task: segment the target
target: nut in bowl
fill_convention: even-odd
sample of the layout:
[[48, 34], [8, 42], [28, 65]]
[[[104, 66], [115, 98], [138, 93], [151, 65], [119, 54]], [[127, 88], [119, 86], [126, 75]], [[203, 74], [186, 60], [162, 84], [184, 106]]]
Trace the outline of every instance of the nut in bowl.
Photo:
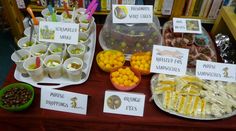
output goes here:
[[102, 51], [97, 54], [96, 59], [98, 65], [102, 70], [106, 72], [110, 72], [115, 69], [119, 67], [122, 67], [124, 65], [125, 61], [125, 57], [123, 53], [119, 51], [115, 50], [104, 50], [106, 51]]
[[0, 107], [9, 111], [21, 111], [26, 109], [31, 105], [34, 98], [34, 90], [32, 86], [28, 84], [22, 83], [14, 83], [9, 85], [8, 85], [2, 89], [1, 88], [0, 95]]
[[152, 56], [151, 52], [149, 51], [147, 52], [142, 52], [136, 53], [132, 55], [130, 61], [131, 67], [135, 69], [141, 73], [141, 75], [146, 75], [150, 74], [150, 67]]
[[122, 67], [114, 69], [110, 74], [110, 79], [114, 87], [119, 90], [124, 91], [128, 91], [133, 89], [138, 86], [141, 80], [141, 76], [140, 72], [139, 72], [133, 68], [131, 67], [126, 66], [122, 66]]

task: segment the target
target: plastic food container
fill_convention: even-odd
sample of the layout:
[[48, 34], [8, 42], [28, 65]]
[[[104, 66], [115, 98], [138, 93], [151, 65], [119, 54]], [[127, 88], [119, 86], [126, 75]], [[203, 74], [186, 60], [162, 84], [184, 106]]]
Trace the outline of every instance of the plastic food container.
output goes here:
[[[1, 88], [0, 95], [0, 107], [6, 110], [11, 111], [21, 111], [26, 109], [32, 104], [34, 97], [34, 90], [32, 86], [28, 84], [22, 83], [15, 83], [8, 85], [2, 89]], [[21, 95], [21, 93], [24, 93], [25, 95], [21, 97], [16, 98], [15, 96]], [[10, 93], [11, 91], [11, 96], [6, 97], [7, 93]], [[8, 102], [11, 101], [13, 102]]]
[[130, 60], [130, 64], [132, 68], [133, 68], [139, 72], [142, 74], [140, 75], [146, 75], [150, 74], [150, 67], [151, 63], [152, 55], [150, 51], [146, 52], [140, 52], [133, 54], [132, 55]]
[[99, 38], [99, 42], [104, 50], [110, 49], [122, 51], [125, 54], [131, 54], [142, 51], [151, 51], [154, 44], [161, 44], [161, 39], [160, 26], [158, 18], [155, 15], [153, 18], [153, 23], [149, 24], [143, 23], [145, 24], [117, 24], [112, 22], [112, 16], [110, 13], [107, 17], [106, 21], [100, 33]]
[[133, 89], [138, 86], [141, 81], [141, 76], [140, 72], [139, 72], [133, 68], [126, 66], [122, 66], [122, 67], [114, 69], [110, 74], [110, 78], [111, 82], [116, 89], [123, 91], [128, 91]]
[[215, 61], [217, 61], [216, 51], [214, 45], [214, 44], [211, 39], [206, 30], [202, 27], [202, 29], [203, 33], [201, 34], [181, 33], [174, 33], [173, 30], [173, 22], [171, 21], [169, 21], [165, 23], [163, 27], [163, 45], [168, 46], [174, 47], [183, 48], [189, 49], [189, 54], [188, 67], [195, 67], [196, 63], [196, 60]]
[[102, 51], [98, 53], [96, 57], [96, 61], [98, 65], [102, 70], [106, 72], [110, 72], [116, 68], [122, 67], [124, 65], [125, 61], [125, 57], [123, 53], [119, 51], [115, 50], [105, 50], [107, 51]]

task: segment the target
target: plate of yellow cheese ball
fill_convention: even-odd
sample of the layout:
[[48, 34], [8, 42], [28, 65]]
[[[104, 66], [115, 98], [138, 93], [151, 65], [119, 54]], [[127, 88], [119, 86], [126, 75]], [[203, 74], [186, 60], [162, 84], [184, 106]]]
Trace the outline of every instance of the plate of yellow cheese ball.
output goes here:
[[100, 52], [99, 52], [96, 57], [96, 60], [98, 65], [102, 70], [106, 72], [110, 72], [114, 69], [120, 67], [122, 67], [124, 65], [125, 61], [125, 57], [123, 53], [119, 51], [115, 50], [105, 50]]

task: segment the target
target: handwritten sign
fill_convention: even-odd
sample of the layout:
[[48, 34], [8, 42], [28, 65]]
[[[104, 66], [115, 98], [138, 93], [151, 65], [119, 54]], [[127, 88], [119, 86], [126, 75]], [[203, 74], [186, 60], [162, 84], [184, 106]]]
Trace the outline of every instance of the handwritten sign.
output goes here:
[[50, 89], [42, 88], [41, 91], [41, 98], [40, 107], [44, 109], [54, 110], [58, 111], [67, 112], [86, 115], [85, 114], [87, 113], [87, 106], [88, 96], [83, 94], [75, 93], [64, 91], [54, 89]]
[[202, 33], [202, 29], [201, 22], [199, 19], [191, 19], [177, 18], [173, 18], [173, 26], [174, 32], [187, 33], [196, 33], [200, 34]]
[[119, 114], [135, 116], [143, 116], [144, 108], [145, 96], [144, 94], [130, 93], [114, 91], [106, 91], [105, 93], [104, 106], [103, 111], [107, 113]]
[[236, 82], [236, 65], [234, 64], [226, 64], [222, 63], [212, 62], [197, 60], [196, 67], [196, 76], [202, 79], [211, 80], [215, 80], [231, 82]]
[[149, 5], [112, 5], [112, 12], [113, 23], [152, 23], [153, 21], [153, 6]]
[[39, 24], [39, 41], [48, 42], [60, 43], [73, 44], [78, 44], [79, 32], [79, 25], [74, 23], [70, 23], [54, 22], [49, 22], [41, 21]]
[[151, 67], [150, 71], [154, 73], [160, 73], [174, 75], [184, 75], [186, 72], [187, 67], [187, 63], [189, 51], [188, 49], [177, 48], [164, 46], [154, 45], [153, 48], [152, 56]]

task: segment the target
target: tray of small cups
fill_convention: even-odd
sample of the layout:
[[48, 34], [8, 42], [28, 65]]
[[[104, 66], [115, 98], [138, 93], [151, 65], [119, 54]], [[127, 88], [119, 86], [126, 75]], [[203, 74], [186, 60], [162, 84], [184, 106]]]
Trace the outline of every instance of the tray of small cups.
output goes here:
[[[78, 44], [75, 45], [69, 44], [47, 43], [38, 41], [37, 36], [37, 30], [34, 31], [34, 36], [30, 42], [29, 35], [30, 29], [26, 28], [24, 33], [26, 36], [22, 38], [18, 41], [18, 44], [21, 49], [16, 51], [12, 54], [11, 59], [15, 62], [16, 66], [14, 77], [19, 81], [25, 82], [37, 87], [41, 88], [45, 87], [50, 88], [57, 88], [84, 83], [88, 78], [92, 64], [94, 54], [95, 50], [96, 38], [96, 25], [93, 16], [89, 23], [83, 23], [81, 28], [81, 23], [79, 23], [81, 29], [79, 35], [79, 39]], [[47, 21], [50, 17], [50, 15], [47, 15]], [[60, 18], [62, 21], [62, 14]], [[82, 29], [83, 26], [86, 29]]]

